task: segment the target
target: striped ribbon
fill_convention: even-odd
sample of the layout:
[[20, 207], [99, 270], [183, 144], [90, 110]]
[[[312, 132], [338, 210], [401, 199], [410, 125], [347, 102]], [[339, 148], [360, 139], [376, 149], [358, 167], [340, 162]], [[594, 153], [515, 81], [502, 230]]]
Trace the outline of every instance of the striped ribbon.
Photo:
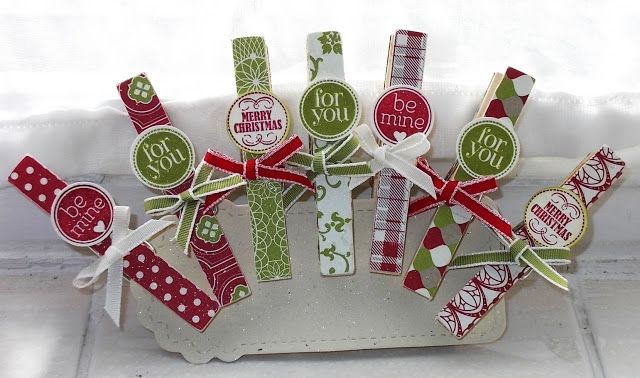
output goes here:
[[571, 253], [569, 247], [531, 247], [523, 240], [514, 236], [508, 246], [507, 250], [488, 251], [473, 253], [457, 257], [449, 264], [448, 269], [459, 269], [489, 265], [508, 264], [506, 265], [516, 264], [522, 266], [528, 266], [539, 274], [548, 281], [558, 287], [564, 290], [568, 290], [568, 281], [558, 273], [551, 265], [567, 265], [571, 263]]
[[[568, 249], [537, 249], [542, 255], [537, 254], [535, 249], [519, 238], [513, 232], [511, 226], [499, 213], [496, 209], [483, 203], [474, 196], [494, 191], [498, 188], [494, 177], [489, 177], [463, 182], [453, 180], [449, 181], [443, 179], [432, 169], [424, 159], [420, 158], [416, 166], [431, 177], [437, 192], [437, 196], [433, 198], [422, 198], [410, 204], [410, 214], [414, 214], [445, 204], [452, 206], [458, 205], [481, 221], [491, 229], [502, 243], [509, 248], [509, 261], [518, 264], [526, 264], [552, 284], [564, 290], [568, 290], [568, 282], [544, 260], [550, 256], [551, 262], [558, 260], [562, 265], [570, 262]], [[501, 253], [489, 252], [464, 256], [460, 263], [462, 268], [463, 262], [473, 264], [468, 266], [488, 265], [493, 264], [493, 259], [506, 259]]]
[[147, 214], [154, 216], [158, 216], [172, 214], [182, 210], [175, 237], [178, 245], [182, 248], [185, 254], [189, 254], [189, 246], [199, 208], [206, 199], [208, 206], [214, 206], [227, 196], [234, 189], [247, 184], [241, 175], [232, 175], [214, 180], [209, 180], [213, 168], [204, 161], [196, 168], [195, 177], [190, 188], [177, 195], [161, 195], [148, 198], [144, 200], [144, 209]]
[[[360, 149], [360, 144], [357, 138], [353, 133], [340, 142], [335, 144], [328, 148], [318, 151], [312, 155], [304, 152], [297, 152], [287, 160], [287, 163], [293, 166], [303, 168], [308, 171], [307, 178], [312, 181], [320, 174], [331, 176], [371, 176], [373, 172], [367, 162], [346, 162]], [[283, 195], [283, 203], [286, 211], [304, 194], [305, 188], [295, 185], [291, 185], [284, 190]]]

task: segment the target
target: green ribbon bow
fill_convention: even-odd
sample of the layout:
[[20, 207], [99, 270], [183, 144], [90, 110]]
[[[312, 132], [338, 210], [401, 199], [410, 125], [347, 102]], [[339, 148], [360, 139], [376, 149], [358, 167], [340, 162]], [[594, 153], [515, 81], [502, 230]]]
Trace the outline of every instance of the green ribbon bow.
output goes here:
[[163, 195], [151, 197], [144, 200], [144, 209], [147, 214], [154, 216], [158, 216], [172, 214], [182, 210], [176, 233], [176, 240], [179, 246], [182, 247], [185, 254], [189, 254], [189, 244], [192, 235], [195, 222], [201, 203], [203, 203], [207, 196], [218, 194], [217, 198], [209, 205], [214, 205], [223, 199], [226, 193], [233, 189], [246, 184], [246, 182], [241, 175], [235, 174], [214, 180], [209, 180], [213, 168], [203, 162], [196, 168], [195, 177], [190, 188], [177, 195]]
[[568, 265], [571, 261], [571, 255], [569, 247], [531, 247], [523, 240], [516, 237], [511, 243], [508, 250], [502, 250], [479, 252], [456, 257], [448, 266], [449, 269], [458, 269], [488, 265], [516, 264], [521, 265], [527, 265], [548, 281], [562, 289], [568, 291], [568, 281], [550, 266], [553, 265]]
[[[298, 152], [288, 159], [287, 163], [293, 166], [300, 167], [308, 171], [307, 174], [308, 179], [312, 181], [320, 174], [331, 176], [359, 176], [363, 175], [370, 176], [374, 173], [367, 162], [357, 162], [351, 163], [347, 161], [361, 148], [356, 135], [352, 134], [340, 142], [316, 152], [312, 155], [304, 152]], [[299, 186], [291, 185], [284, 190], [283, 197], [283, 202], [285, 209], [289, 209], [304, 193], [305, 189]]]

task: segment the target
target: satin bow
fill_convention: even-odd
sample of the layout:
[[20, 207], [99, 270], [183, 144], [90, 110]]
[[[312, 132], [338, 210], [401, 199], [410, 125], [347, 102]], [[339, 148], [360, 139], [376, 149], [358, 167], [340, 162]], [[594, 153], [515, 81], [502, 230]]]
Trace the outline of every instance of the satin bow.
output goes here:
[[130, 216], [130, 208], [126, 206], [114, 206], [113, 230], [111, 236], [111, 244], [102, 256], [93, 263], [80, 271], [73, 281], [73, 285], [78, 288], [85, 288], [96, 282], [104, 271], [108, 270], [105, 305], [105, 311], [119, 328], [120, 318], [123, 270], [123, 257], [127, 256], [132, 250], [175, 222], [166, 220], [151, 220], [134, 230], [129, 230]]
[[[362, 124], [355, 129], [354, 131], [358, 138], [362, 149], [373, 158], [369, 163], [371, 169], [374, 175], [384, 168], [391, 168], [432, 196], [436, 196], [434, 185], [431, 178], [415, 167], [415, 163], [417, 158], [427, 153], [430, 148], [430, 144], [427, 138], [424, 134], [418, 133], [412, 135], [394, 145], [379, 145], [369, 126]], [[349, 189], [353, 189], [368, 179], [358, 177], [351, 180]]]

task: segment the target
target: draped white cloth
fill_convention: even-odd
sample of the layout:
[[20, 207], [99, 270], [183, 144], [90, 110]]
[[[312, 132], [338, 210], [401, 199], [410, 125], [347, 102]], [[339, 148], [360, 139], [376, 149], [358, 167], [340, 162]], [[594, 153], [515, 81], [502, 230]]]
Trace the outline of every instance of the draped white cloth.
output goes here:
[[[640, 119], [640, 86], [636, 66], [640, 58], [636, 37], [640, 32], [640, 6], [633, 3], [581, 0], [520, 2], [500, 1], [401, 1], [383, 2], [330, 0], [313, 3], [295, 1], [163, 2], [149, 0], [132, 2], [51, 2], [42, 0], [0, 3], [0, 172], [7, 173], [24, 153], [32, 153], [64, 177], [86, 174], [130, 174], [128, 151], [135, 134], [117, 97], [116, 83], [142, 71], [148, 72], [174, 123], [191, 137], [200, 156], [210, 147], [236, 157], [237, 152], [223, 131], [225, 113], [235, 94], [230, 39], [242, 35], [264, 35], [269, 46], [274, 91], [292, 109], [296, 132], [305, 135], [294, 110], [306, 83], [305, 37], [308, 32], [330, 29], [341, 31], [343, 37], [346, 79], [356, 88], [363, 102], [363, 122], [370, 124], [373, 101], [382, 88], [389, 35], [398, 27], [429, 32], [424, 91], [429, 97], [436, 116], [429, 158], [453, 158], [455, 135], [471, 118], [493, 71], [503, 72], [509, 64], [537, 78], [530, 102], [518, 127], [524, 157], [567, 157], [574, 161], [605, 143], [633, 160], [639, 156], [640, 134], [636, 132]], [[561, 165], [544, 163], [544, 169], [566, 173]]]

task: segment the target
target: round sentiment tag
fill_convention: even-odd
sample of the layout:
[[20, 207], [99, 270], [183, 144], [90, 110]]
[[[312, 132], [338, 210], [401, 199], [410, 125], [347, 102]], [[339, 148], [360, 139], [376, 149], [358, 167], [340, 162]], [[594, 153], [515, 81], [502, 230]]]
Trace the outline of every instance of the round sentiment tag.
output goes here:
[[464, 126], [457, 138], [456, 150], [458, 162], [467, 173], [476, 178], [488, 176], [495, 176], [497, 180], [507, 175], [515, 166], [519, 157], [520, 147], [519, 141], [512, 127], [507, 126], [497, 119], [484, 117], [476, 119]]
[[547, 246], [567, 247], [575, 244], [586, 232], [588, 221], [588, 212], [583, 202], [575, 193], [563, 188], [553, 187], [544, 189], [533, 195], [525, 210], [525, 226], [530, 236], [539, 244]]
[[343, 82], [335, 80], [321, 80], [313, 83], [306, 89], [302, 97], [299, 110], [302, 123], [310, 135], [321, 140], [330, 141], [338, 140], [347, 135], [360, 119], [360, 108], [358, 100], [354, 90], [347, 84]]
[[247, 152], [260, 153], [265, 152], [285, 139], [289, 130], [289, 120], [288, 113], [282, 102], [272, 95], [264, 92], [252, 92], [239, 97], [232, 105], [228, 111], [226, 125], [230, 137], [239, 148]]
[[423, 133], [427, 136], [431, 130], [433, 115], [428, 100], [420, 91], [415, 88], [407, 86], [392, 86], [382, 93], [378, 99], [374, 108], [374, 128], [381, 139], [388, 144], [395, 144], [411, 135], [418, 133]]
[[107, 191], [103, 188], [95, 184], [86, 182], [82, 182], [68, 185], [58, 193], [52, 205], [51, 218], [55, 230], [64, 240], [73, 245], [86, 247], [97, 244], [106, 238], [111, 232], [113, 225], [114, 209], [115, 203]]
[[191, 174], [195, 160], [194, 149], [192, 144], [186, 135], [175, 127], [167, 126], [155, 126], [139, 134], [132, 146], [130, 156], [132, 169], [139, 180], [147, 186], [156, 189], [169, 189], [178, 186]]

